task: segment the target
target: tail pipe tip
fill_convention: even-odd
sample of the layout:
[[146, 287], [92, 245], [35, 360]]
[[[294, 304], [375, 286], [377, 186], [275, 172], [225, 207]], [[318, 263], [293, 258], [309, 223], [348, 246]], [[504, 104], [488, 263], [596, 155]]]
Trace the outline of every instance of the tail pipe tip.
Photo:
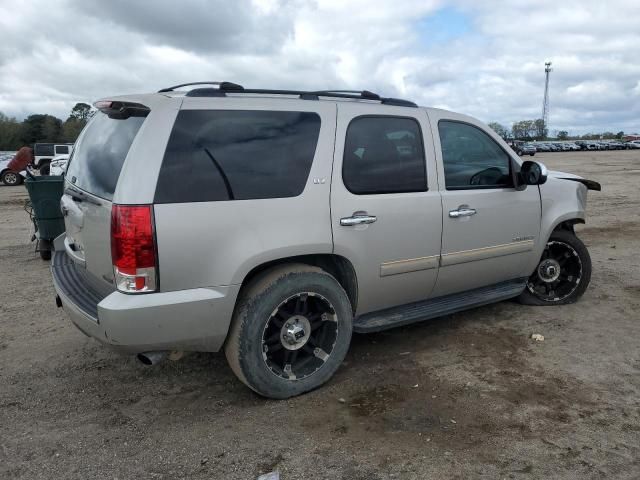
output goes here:
[[166, 358], [169, 352], [163, 351], [153, 351], [151, 352], [144, 352], [137, 355], [138, 360], [145, 365], [150, 366], [158, 364]]

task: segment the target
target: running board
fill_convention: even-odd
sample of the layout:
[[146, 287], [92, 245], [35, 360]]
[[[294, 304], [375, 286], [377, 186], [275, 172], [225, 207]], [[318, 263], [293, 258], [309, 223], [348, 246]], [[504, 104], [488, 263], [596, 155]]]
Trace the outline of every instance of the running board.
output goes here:
[[411, 303], [369, 313], [356, 317], [353, 324], [353, 331], [360, 333], [369, 333], [406, 325], [458, 312], [464, 310], [512, 298], [519, 295], [526, 286], [526, 278], [522, 278], [460, 293], [448, 295], [428, 300]]

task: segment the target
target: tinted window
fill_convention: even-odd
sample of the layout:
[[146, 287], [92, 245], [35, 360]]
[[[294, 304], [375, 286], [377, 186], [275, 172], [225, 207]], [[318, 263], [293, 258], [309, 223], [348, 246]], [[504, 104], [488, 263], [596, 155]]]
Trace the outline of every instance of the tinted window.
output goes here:
[[421, 130], [417, 122], [413, 119], [393, 117], [360, 117], [351, 121], [346, 134], [343, 164], [343, 180], [346, 187], [354, 194], [374, 194], [421, 191], [427, 191], [425, 161]]
[[490, 136], [478, 128], [464, 123], [449, 121], [439, 121], [439, 130], [444, 166], [446, 188], [451, 189], [512, 187], [512, 182], [510, 171], [510, 157]]
[[134, 116], [124, 119], [117, 119], [109, 118], [105, 113], [97, 112], [85, 128], [76, 143], [69, 165], [66, 177], [78, 187], [95, 195], [106, 199], [111, 200], [125, 159], [133, 141], [145, 118], [138, 116]]
[[68, 146], [59, 146], [57, 147], [56, 148], [56, 154], [67, 154], [69, 153], [69, 149]]
[[316, 113], [273, 111], [184, 110], [179, 113], [169, 140], [159, 177], [155, 198], [156, 203], [169, 203], [234, 200], [286, 197], [293, 197], [301, 194], [304, 189], [312, 164], [320, 129], [320, 118]]
[[34, 155], [41, 156], [53, 156], [54, 154], [54, 145], [52, 144], [35, 144], [34, 149]]

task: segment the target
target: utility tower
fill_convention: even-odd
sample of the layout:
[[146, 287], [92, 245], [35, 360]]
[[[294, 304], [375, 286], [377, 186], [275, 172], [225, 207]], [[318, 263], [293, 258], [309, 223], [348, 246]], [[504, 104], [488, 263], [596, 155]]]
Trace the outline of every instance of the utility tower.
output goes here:
[[545, 84], [543, 104], [542, 112], [543, 132], [547, 129], [548, 122], [549, 108], [549, 79], [550, 73], [554, 70], [551, 68], [552, 62], [545, 62]]

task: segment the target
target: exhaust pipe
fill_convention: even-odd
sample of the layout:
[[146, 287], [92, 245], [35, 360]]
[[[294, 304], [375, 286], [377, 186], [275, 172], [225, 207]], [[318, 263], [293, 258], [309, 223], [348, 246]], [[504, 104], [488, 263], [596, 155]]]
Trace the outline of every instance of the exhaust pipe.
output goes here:
[[144, 352], [137, 355], [138, 360], [145, 365], [150, 366], [155, 365], [159, 363], [165, 359], [168, 353], [169, 352], [163, 351], [153, 351], [149, 352]]

